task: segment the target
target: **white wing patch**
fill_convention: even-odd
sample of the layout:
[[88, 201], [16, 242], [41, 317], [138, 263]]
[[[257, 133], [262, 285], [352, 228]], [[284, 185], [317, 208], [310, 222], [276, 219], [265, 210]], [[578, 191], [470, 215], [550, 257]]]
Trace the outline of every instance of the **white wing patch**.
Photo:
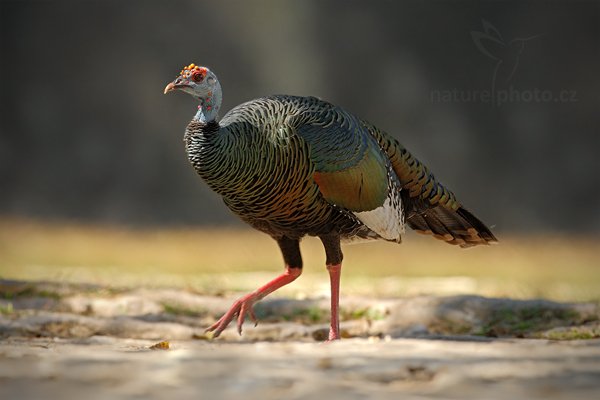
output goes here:
[[371, 211], [357, 212], [353, 213], [361, 222], [384, 239], [399, 242], [401, 242], [401, 236], [404, 232], [404, 216], [400, 194], [400, 187], [396, 183], [396, 176], [388, 177], [388, 195], [383, 205]]

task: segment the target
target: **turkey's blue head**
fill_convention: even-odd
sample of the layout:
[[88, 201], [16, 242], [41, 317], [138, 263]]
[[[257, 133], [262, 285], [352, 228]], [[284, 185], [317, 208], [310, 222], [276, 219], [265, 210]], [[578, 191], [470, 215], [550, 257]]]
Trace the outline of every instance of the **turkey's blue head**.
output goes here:
[[201, 120], [210, 121], [215, 119], [221, 104], [221, 88], [218, 80], [215, 74], [206, 67], [198, 66], [193, 63], [184, 67], [177, 78], [166, 86], [164, 90], [164, 95], [175, 90], [180, 90], [191, 95], [200, 101], [196, 117]]

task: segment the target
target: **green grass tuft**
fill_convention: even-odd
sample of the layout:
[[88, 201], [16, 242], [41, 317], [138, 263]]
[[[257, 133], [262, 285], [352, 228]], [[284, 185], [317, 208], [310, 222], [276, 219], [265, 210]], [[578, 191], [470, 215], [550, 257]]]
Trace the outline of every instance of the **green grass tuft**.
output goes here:
[[209, 311], [202, 309], [195, 309], [175, 304], [171, 303], [162, 303], [163, 311], [168, 314], [179, 316], [184, 316], [197, 318], [207, 314]]

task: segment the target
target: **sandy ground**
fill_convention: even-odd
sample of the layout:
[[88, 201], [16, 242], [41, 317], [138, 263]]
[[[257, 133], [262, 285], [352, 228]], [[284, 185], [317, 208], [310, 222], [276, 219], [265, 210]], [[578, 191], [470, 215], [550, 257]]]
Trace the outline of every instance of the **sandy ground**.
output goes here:
[[450, 398], [455, 399], [593, 399], [600, 395], [600, 341], [552, 342], [545, 340], [518, 340], [464, 341], [417, 339], [396, 339], [379, 341], [366, 339], [350, 339], [332, 344], [290, 342], [220, 343], [201, 341], [178, 341], [171, 343], [171, 350], [148, 350], [151, 341], [99, 337], [78, 340], [52, 339], [9, 339], [0, 344], [0, 396], [4, 399], [93, 399], [229, 398], [294, 399], [323, 398], [330, 399], [397, 398], [401, 394], [404, 399]]
[[[247, 326], [241, 339], [233, 330], [225, 331], [222, 338], [210, 340], [202, 330], [231, 304], [231, 298], [210, 297], [175, 289], [118, 289], [88, 285], [70, 285], [48, 282], [0, 281], [0, 399], [159, 399], [166, 398], [355, 399], [372, 398], [435, 399], [591, 399], [600, 397], [600, 309], [596, 303], [565, 304], [539, 300], [521, 301], [470, 296], [431, 297], [427, 296], [399, 299], [342, 298], [344, 341], [333, 343], [320, 343], [326, 331], [327, 298], [296, 300], [281, 298], [266, 300], [256, 309], [261, 322], [257, 328]], [[159, 346], [151, 347], [162, 341], [169, 343]]]

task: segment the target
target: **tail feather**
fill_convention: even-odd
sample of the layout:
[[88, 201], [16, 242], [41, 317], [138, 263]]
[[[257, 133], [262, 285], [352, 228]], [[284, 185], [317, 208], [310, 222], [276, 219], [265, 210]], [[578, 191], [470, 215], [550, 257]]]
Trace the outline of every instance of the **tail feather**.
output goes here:
[[433, 212], [430, 212], [423, 214], [423, 217], [432, 232], [433, 236], [441, 240], [446, 240], [444, 241], [452, 240], [453, 238], [450, 227], [446, 225], [440, 216]]
[[498, 242], [497, 238], [494, 236], [487, 226], [470, 212], [464, 208], [460, 207], [457, 211], [458, 214], [462, 216], [466, 220], [467, 220], [472, 227], [477, 231], [478, 235], [482, 238], [487, 242]]
[[414, 213], [406, 219], [410, 227], [420, 233], [429, 234], [438, 239], [443, 240], [450, 244], [458, 245], [463, 248], [493, 243], [498, 241], [485, 224], [461, 206], [456, 210], [449, 209], [443, 206], [437, 206]]

